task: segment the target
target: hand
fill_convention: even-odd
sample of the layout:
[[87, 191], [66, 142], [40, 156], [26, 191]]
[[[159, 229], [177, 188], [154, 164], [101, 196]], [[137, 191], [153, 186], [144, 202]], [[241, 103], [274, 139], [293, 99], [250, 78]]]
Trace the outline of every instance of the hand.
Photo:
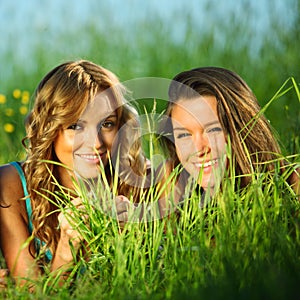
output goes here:
[[8, 269], [0, 269], [0, 289], [2, 288], [6, 288], [7, 286], [7, 281], [9, 272]]
[[67, 247], [69, 251], [66, 251], [66, 253], [61, 253], [61, 256], [66, 256], [64, 255], [70, 252], [70, 241], [76, 251], [78, 249], [83, 238], [81, 234], [78, 230], [79, 223], [88, 219], [88, 215], [84, 213], [85, 209], [81, 198], [76, 198], [69, 203], [68, 207], [65, 208], [58, 216], [59, 225], [60, 229], [60, 238], [59, 242], [63, 249], [67, 250]]
[[135, 205], [131, 202], [128, 199], [128, 198], [122, 195], [118, 195], [115, 199], [115, 205], [116, 217], [118, 221], [120, 226], [123, 227], [128, 221], [132, 222], [136, 222], [139, 221], [139, 211]]

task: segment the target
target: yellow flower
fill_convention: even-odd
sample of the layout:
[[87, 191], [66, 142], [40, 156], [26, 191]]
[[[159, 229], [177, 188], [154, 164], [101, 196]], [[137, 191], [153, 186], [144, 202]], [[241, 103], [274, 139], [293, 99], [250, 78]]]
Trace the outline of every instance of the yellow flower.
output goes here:
[[13, 132], [15, 128], [13, 124], [9, 123], [5, 123], [7, 124], [4, 124], [4, 131], [8, 133], [12, 133]]
[[6, 101], [6, 96], [2, 94], [0, 94], [0, 104], [4, 104]]
[[5, 115], [9, 117], [13, 116], [14, 114], [14, 110], [11, 108], [6, 108], [5, 111]]
[[26, 105], [27, 104], [29, 103], [30, 95], [28, 91], [23, 91], [22, 95], [22, 99], [21, 100], [22, 104]]
[[25, 115], [27, 114], [28, 110], [29, 109], [25, 106], [20, 106], [19, 110], [20, 112], [20, 114]]
[[13, 97], [17, 99], [21, 97], [21, 90], [19, 89], [15, 89], [13, 92]]

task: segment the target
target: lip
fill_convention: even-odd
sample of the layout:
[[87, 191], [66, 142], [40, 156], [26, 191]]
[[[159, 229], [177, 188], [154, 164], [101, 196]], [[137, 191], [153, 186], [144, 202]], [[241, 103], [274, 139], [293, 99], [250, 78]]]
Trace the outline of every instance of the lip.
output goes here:
[[106, 153], [107, 152], [102, 152], [104, 153], [87, 153], [77, 154], [75, 155], [89, 163], [95, 164], [99, 164], [103, 157]]
[[218, 159], [211, 159], [213, 160], [208, 160], [204, 162], [193, 162], [194, 166], [198, 169], [205, 169], [203, 170], [209, 169], [216, 165], [218, 163]]

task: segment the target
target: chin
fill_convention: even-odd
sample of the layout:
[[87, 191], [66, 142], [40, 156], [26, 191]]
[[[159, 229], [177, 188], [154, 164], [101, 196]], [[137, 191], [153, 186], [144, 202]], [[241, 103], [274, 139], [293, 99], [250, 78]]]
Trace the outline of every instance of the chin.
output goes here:
[[207, 178], [203, 176], [201, 179], [201, 177], [199, 178], [200, 177], [196, 178], [199, 180], [197, 181], [199, 185], [206, 189], [207, 188], [213, 186], [214, 186], [215, 182], [209, 178]]
[[79, 177], [87, 179], [91, 179], [96, 178], [98, 177], [100, 173], [98, 169], [96, 170], [89, 170], [83, 169], [85, 170], [77, 170], [77, 172], [75, 173], [77, 173]]

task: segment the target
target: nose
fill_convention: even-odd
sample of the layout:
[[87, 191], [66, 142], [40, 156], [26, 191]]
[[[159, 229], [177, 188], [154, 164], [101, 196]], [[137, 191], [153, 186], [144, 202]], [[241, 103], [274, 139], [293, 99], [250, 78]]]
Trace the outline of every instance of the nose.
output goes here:
[[87, 132], [85, 141], [88, 147], [95, 149], [100, 149], [103, 144], [103, 142], [101, 136], [96, 128], [94, 129], [90, 129], [88, 133]]
[[101, 135], [98, 133], [97, 133], [94, 140], [94, 148], [96, 149], [100, 149], [103, 144], [103, 141]]
[[207, 135], [201, 132], [202, 133], [198, 132], [194, 137], [194, 145], [196, 149], [197, 154], [199, 154], [199, 156], [203, 156], [210, 152], [210, 143], [208, 138]]

